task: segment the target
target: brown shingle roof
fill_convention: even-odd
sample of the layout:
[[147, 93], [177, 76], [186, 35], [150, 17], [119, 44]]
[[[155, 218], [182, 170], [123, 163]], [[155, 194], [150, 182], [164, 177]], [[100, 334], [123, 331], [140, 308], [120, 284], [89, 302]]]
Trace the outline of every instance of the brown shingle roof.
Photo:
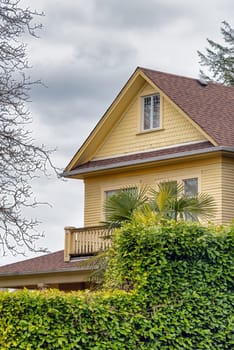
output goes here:
[[91, 161], [80, 165], [68, 173], [71, 174], [77, 174], [86, 172], [106, 169], [110, 169], [115, 167], [126, 166], [130, 165], [130, 163], [135, 164], [145, 163], [172, 158], [195, 154], [214, 151], [218, 149], [208, 141], [202, 142], [173, 147], [157, 150], [152, 151], [126, 155], [117, 157], [103, 159]]
[[209, 82], [207, 86], [202, 86], [198, 80], [181, 76], [165, 73], [144, 68], [140, 68], [147, 77], [154, 83], [174, 102], [196, 123], [208, 134], [216, 141], [219, 146], [223, 146], [234, 147], [234, 87], [229, 87], [219, 84], [211, 83]]
[[2, 266], [0, 266], [0, 275], [17, 274], [15, 275], [22, 274], [42, 273], [57, 272], [66, 271], [81, 270], [77, 266], [77, 262], [64, 262], [64, 249], [56, 252], [30, 259], [25, 260], [18, 262]]

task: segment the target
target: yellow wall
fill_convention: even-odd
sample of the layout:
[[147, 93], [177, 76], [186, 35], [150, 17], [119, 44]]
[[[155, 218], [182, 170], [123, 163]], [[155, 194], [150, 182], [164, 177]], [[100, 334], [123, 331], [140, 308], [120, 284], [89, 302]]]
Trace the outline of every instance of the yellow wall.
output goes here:
[[225, 158], [224, 159], [222, 163], [222, 196], [223, 200], [222, 205], [222, 220], [225, 222], [229, 221], [234, 218], [234, 159], [230, 158], [231, 159]]
[[[211, 159], [191, 161], [172, 165], [152, 167], [141, 170], [106, 176], [99, 176], [85, 179], [85, 226], [91, 226], [100, 224], [100, 222], [104, 220], [103, 211], [103, 206], [105, 198], [105, 191], [113, 189], [118, 189], [130, 185], [151, 184], [149, 185], [155, 184], [164, 180], [175, 180], [180, 181], [187, 178], [199, 177], [199, 192], [206, 192], [213, 196], [217, 204], [218, 212], [212, 220], [216, 223], [222, 223], [222, 219], [229, 219], [230, 215], [224, 218], [222, 216], [222, 168], [225, 167], [226, 171], [225, 177], [228, 178], [228, 169], [229, 165], [222, 165], [221, 157], [211, 158]], [[234, 207], [234, 202], [231, 201], [231, 197], [229, 195], [229, 199], [225, 199], [225, 206], [231, 207], [230, 212], [233, 213]], [[232, 171], [234, 170], [232, 165]]]
[[129, 153], [164, 147], [190, 142], [206, 140], [202, 133], [201, 133], [182, 115], [174, 107], [166, 98], [161, 98], [162, 129], [149, 132], [142, 132], [141, 127], [142, 123], [141, 118], [141, 97], [147, 95], [157, 92], [147, 83], [144, 88], [141, 90], [117, 123], [96, 153], [93, 159], [97, 159], [102, 158]]

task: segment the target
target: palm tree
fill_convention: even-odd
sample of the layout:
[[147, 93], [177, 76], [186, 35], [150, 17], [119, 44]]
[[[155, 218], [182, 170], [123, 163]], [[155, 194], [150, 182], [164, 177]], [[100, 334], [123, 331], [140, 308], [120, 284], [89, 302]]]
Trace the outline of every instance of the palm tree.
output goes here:
[[127, 187], [119, 191], [108, 198], [105, 203], [104, 208], [106, 219], [105, 224], [109, 227], [120, 227], [122, 222], [130, 221], [134, 212], [137, 210], [142, 212], [151, 210], [159, 214], [158, 218], [168, 219], [198, 221], [198, 218], [203, 219], [208, 219], [215, 213], [215, 203], [213, 198], [209, 195], [205, 193], [190, 195], [184, 193], [184, 187], [182, 183], [178, 183], [175, 181], [166, 181], [158, 184], [157, 189], [155, 189], [144, 186], [139, 189], [136, 187]]
[[104, 206], [104, 210], [106, 221], [103, 223], [109, 227], [120, 227], [122, 222], [130, 221], [133, 213], [137, 209], [142, 208], [144, 204], [148, 201], [148, 197], [146, 195], [148, 189], [147, 185], [139, 188], [135, 187], [127, 187], [120, 190], [106, 199]]
[[208, 219], [214, 214], [216, 205], [213, 198], [209, 195], [205, 193], [190, 195], [184, 193], [184, 187], [182, 183], [178, 183], [175, 181], [167, 181], [158, 184], [158, 189], [150, 189], [150, 196], [149, 205], [151, 209], [159, 213], [161, 217], [166, 219], [183, 220], [198, 221], [198, 218], [203, 219]]

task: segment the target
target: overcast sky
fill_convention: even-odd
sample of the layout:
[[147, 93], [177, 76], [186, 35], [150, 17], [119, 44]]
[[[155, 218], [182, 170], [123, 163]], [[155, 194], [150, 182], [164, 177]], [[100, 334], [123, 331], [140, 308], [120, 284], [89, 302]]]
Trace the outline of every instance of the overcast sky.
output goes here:
[[[48, 148], [58, 148], [52, 157], [55, 164], [61, 168], [65, 167], [137, 66], [145, 67], [186, 76], [199, 77], [199, 67], [197, 50], [203, 51], [207, 45], [206, 38], [221, 42], [220, 26], [224, 19], [233, 27], [234, 7], [234, 0], [143, 0], [36, 0], [21, 0], [21, 4], [45, 13], [45, 17], [37, 19], [44, 24], [39, 39], [29, 40], [28, 55], [32, 68], [30, 73], [33, 79], [41, 79], [47, 87], [35, 87], [31, 93], [32, 102], [30, 106], [31, 113], [34, 119], [33, 134], [38, 143], [46, 144]], [[48, 201], [52, 206], [39, 208], [34, 214], [42, 223], [40, 229], [45, 232], [45, 237], [38, 245], [48, 247], [50, 251], [55, 251], [63, 248], [64, 226], [83, 227], [83, 181], [75, 180], [62, 181], [53, 176], [49, 179], [42, 179], [34, 183], [34, 189], [39, 201]], [[0, 264], [18, 261], [21, 257], [1, 257]], [[37, 255], [28, 253], [27, 258]]]

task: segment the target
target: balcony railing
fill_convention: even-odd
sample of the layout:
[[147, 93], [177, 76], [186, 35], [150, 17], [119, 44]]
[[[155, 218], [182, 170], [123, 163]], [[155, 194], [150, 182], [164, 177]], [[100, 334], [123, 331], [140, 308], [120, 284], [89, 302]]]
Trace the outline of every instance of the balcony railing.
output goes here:
[[110, 246], [111, 242], [110, 236], [112, 232], [106, 228], [102, 226], [96, 226], [94, 227], [79, 228], [71, 227], [65, 227], [65, 238], [64, 257], [64, 261], [70, 261], [71, 257], [87, 256], [92, 255], [102, 250], [104, 250]]

